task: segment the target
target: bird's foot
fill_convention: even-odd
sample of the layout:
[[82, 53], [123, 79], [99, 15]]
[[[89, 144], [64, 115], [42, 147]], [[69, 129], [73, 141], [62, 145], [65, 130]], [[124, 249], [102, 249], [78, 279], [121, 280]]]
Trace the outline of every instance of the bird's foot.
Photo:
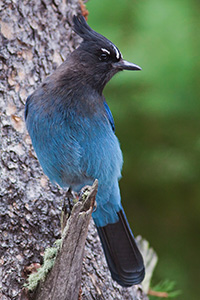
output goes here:
[[73, 207], [78, 200], [78, 195], [69, 188], [66, 194], [66, 198], [63, 201], [61, 215], [61, 231], [63, 232], [64, 229], [66, 225], [67, 221], [71, 214]]

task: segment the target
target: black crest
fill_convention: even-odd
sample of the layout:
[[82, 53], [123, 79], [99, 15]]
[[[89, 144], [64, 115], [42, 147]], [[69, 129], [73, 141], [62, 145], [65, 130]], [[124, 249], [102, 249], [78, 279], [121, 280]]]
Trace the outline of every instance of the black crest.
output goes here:
[[108, 55], [109, 54], [113, 59], [118, 61], [121, 57], [121, 54], [119, 50], [112, 42], [102, 35], [96, 32], [92, 29], [90, 27], [87, 23], [85, 19], [82, 15], [78, 15], [73, 17], [73, 21], [74, 25], [73, 28], [76, 33], [81, 37], [83, 38], [83, 42], [91, 42], [96, 46], [94, 47], [99, 47], [102, 51]]
[[73, 18], [73, 22], [74, 24], [73, 28], [76, 33], [86, 41], [95, 40], [100, 39], [105, 41], [106, 40], [108, 41], [105, 37], [100, 34], [96, 32], [92, 29], [90, 27], [87, 23], [84, 17], [81, 15], [75, 16], [74, 14]]

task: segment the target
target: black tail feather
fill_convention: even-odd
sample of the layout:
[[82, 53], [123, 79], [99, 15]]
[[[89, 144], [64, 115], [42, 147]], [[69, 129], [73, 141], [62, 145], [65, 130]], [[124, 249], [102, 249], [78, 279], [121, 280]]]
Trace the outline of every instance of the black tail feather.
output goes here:
[[145, 272], [143, 260], [142, 256], [137, 246], [136, 242], [134, 238], [123, 210], [118, 211], [119, 221], [113, 224], [109, 224], [103, 227], [97, 227], [98, 233], [100, 237], [106, 258], [113, 280], [117, 281], [121, 286], [127, 287], [138, 284], [144, 279]]

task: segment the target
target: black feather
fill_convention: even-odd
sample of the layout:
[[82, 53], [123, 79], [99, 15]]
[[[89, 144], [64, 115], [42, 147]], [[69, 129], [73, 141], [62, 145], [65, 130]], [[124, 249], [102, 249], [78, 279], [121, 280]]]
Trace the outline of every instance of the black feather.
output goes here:
[[104, 251], [109, 268], [113, 279], [119, 283], [122, 286], [128, 287], [137, 284], [141, 283], [144, 278], [145, 272], [143, 260], [142, 256], [138, 248], [129, 226], [125, 215], [123, 210], [118, 211], [119, 221], [113, 224], [109, 224], [103, 227], [97, 227], [98, 232]]
[[86, 21], [84, 17], [81, 15], [75, 16], [74, 14], [73, 18], [73, 22], [74, 24], [73, 28], [76, 33], [84, 39], [86, 39], [90, 37], [92, 32], [94, 31], [89, 27], [89, 26]]
[[87, 23], [84, 17], [81, 15], [75, 16], [74, 14], [73, 18], [73, 22], [74, 24], [73, 29], [79, 36], [83, 38], [83, 40], [88, 42], [91, 41], [95, 42], [95, 43], [99, 44], [103, 47], [104, 46], [113, 47], [117, 48], [112, 42], [102, 35], [93, 30]]

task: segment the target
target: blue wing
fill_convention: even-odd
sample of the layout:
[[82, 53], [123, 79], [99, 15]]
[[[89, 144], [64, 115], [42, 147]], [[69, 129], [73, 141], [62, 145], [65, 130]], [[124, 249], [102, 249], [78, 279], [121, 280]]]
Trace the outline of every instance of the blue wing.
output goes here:
[[104, 101], [104, 105], [107, 115], [109, 121], [111, 125], [113, 132], [115, 132], [115, 126], [113, 117], [109, 107], [105, 100]]

